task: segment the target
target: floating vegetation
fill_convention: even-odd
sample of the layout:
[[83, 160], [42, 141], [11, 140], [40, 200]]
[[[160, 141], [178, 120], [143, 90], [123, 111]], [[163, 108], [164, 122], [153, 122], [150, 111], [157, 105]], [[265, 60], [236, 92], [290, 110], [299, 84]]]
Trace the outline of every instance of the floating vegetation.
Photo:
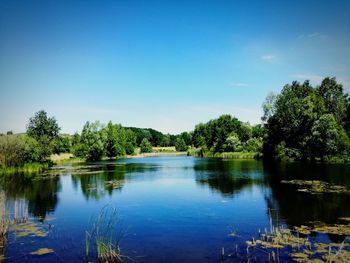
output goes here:
[[43, 255], [47, 254], [54, 253], [54, 250], [49, 248], [41, 248], [35, 251], [30, 253], [30, 254], [35, 255]]
[[292, 180], [290, 181], [282, 180], [281, 183], [286, 184], [297, 185], [298, 187], [298, 191], [303, 192], [311, 193], [311, 194], [332, 193], [337, 193], [350, 194], [350, 190], [344, 186], [336, 185], [322, 181], [316, 180]]
[[72, 175], [89, 174], [95, 174], [104, 173], [103, 166], [94, 164], [95, 165], [83, 165], [63, 166], [55, 166], [50, 169], [44, 173], [43, 174], [43, 178], [53, 177], [57, 176], [61, 174], [66, 174], [68, 173]]
[[308, 235], [312, 233], [310, 232], [315, 232], [320, 233], [337, 235], [346, 236], [350, 236], [350, 224], [345, 225], [343, 224], [335, 224], [331, 225], [320, 222], [314, 222], [314, 226], [307, 226], [295, 227], [295, 229], [298, 233]]
[[267, 262], [279, 262], [280, 257], [289, 258], [296, 262], [339, 262], [349, 262], [350, 258], [350, 238], [345, 238], [342, 243], [333, 243], [311, 242], [309, 239], [309, 235], [314, 232], [319, 233], [342, 235], [350, 235], [350, 225], [327, 225], [319, 222], [316, 226], [301, 226], [290, 229], [281, 227], [273, 227], [269, 233], [266, 228], [263, 234], [259, 232], [259, 238], [255, 241], [253, 237], [252, 240], [246, 241], [247, 247], [247, 256], [250, 248], [254, 254], [255, 250], [264, 251], [268, 256]]
[[109, 180], [111, 181], [106, 181], [105, 184], [107, 187], [112, 187], [113, 189], [120, 188], [123, 186], [123, 181], [119, 180]]
[[45, 237], [47, 236], [47, 232], [36, 224], [32, 222], [28, 221], [28, 222], [20, 224], [16, 224], [16, 222], [13, 226], [13, 229], [15, 234], [15, 238], [19, 238], [28, 236], [41, 237]]

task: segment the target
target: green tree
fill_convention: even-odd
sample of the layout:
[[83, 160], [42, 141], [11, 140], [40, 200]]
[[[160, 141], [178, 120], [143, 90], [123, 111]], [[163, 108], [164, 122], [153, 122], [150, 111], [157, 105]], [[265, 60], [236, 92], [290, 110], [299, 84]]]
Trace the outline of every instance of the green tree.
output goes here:
[[149, 153], [153, 151], [152, 146], [152, 145], [148, 140], [147, 138], [144, 138], [141, 143], [140, 145], [140, 149], [141, 153]]
[[263, 121], [267, 121], [270, 117], [274, 115], [276, 109], [275, 108], [275, 104], [277, 97], [276, 93], [270, 92], [267, 96], [262, 106], [264, 113], [263, 117], [261, 118]]
[[226, 141], [228, 151], [239, 152], [243, 150], [242, 145], [242, 143], [238, 136], [236, 132], [232, 132], [227, 138]]
[[177, 138], [175, 143], [175, 147], [176, 151], [187, 151], [188, 148], [184, 140], [184, 139], [181, 138]]
[[53, 153], [55, 149], [55, 145], [57, 145], [57, 141], [59, 138], [59, 134], [60, 128], [57, 123], [56, 119], [53, 117], [48, 117], [46, 111], [40, 111], [35, 114], [35, 116], [30, 118], [27, 127], [27, 135], [33, 138], [39, 142], [40, 151], [45, 158], [49, 157]]
[[326, 156], [336, 155], [347, 148], [349, 144], [349, 139], [342, 128], [338, 124], [335, 117], [331, 114], [324, 114], [315, 122], [311, 130], [310, 144], [311, 152], [313, 157], [318, 157], [322, 158]]
[[327, 112], [333, 114], [335, 118], [338, 123], [343, 123], [346, 117], [348, 104], [347, 95], [344, 93], [342, 84], [337, 83], [336, 79], [327, 77], [323, 80], [321, 84], [317, 89], [320, 95], [323, 99]]
[[35, 116], [30, 118], [27, 127], [27, 132], [28, 136], [32, 137], [38, 140], [39, 140], [44, 136], [51, 140], [57, 138], [59, 134], [60, 128], [57, 123], [56, 119], [53, 117], [48, 117], [46, 112], [42, 110], [36, 113], [35, 112]]
[[307, 80], [302, 84], [295, 81], [290, 85], [285, 85], [280, 93], [276, 98], [271, 106], [272, 110], [268, 116], [265, 127], [267, 132], [266, 139], [264, 143], [264, 157], [274, 156], [283, 159], [308, 159], [323, 158], [330, 155], [338, 155], [346, 152], [348, 148], [347, 144], [348, 138], [344, 129], [346, 124], [346, 110], [348, 106], [347, 97], [343, 92], [341, 85], [336, 83], [335, 79], [326, 78], [322, 83], [320, 87], [313, 88]]
[[82, 157], [89, 161], [95, 161], [100, 160], [103, 156], [105, 151], [104, 150], [104, 140], [105, 142], [104, 133], [100, 130], [102, 130], [102, 125], [98, 122], [91, 123], [87, 121], [83, 128], [80, 140], [80, 144], [77, 148], [77, 150], [76, 154], [80, 157]]
[[107, 125], [104, 130], [106, 139], [105, 142], [105, 148], [106, 156], [110, 158], [116, 157], [118, 155], [120, 150], [118, 150], [118, 136], [117, 131], [118, 133], [116, 126], [112, 124], [111, 120]]

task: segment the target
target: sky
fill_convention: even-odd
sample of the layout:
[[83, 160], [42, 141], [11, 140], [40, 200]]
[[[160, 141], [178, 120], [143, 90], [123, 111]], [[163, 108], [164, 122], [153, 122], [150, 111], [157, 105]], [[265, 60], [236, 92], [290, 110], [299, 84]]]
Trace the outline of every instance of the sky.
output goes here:
[[216, 0], [132, 1], [61, 1], [0, 0], [0, 134], [11, 130], [16, 133], [25, 131], [28, 119], [40, 110], [46, 110], [49, 116], [54, 116], [64, 133], [80, 132], [85, 122], [98, 120], [104, 123], [111, 121], [125, 126], [148, 127], [167, 133], [176, 133], [193, 130], [195, 125], [218, 117], [222, 114], [229, 114], [255, 125], [261, 122], [262, 110], [261, 106], [268, 93], [272, 91], [278, 93], [284, 85], [296, 80], [303, 82], [306, 78], [314, 85], [320, 84], [323, 77], [332, 76], [342, 83], [346, 92], [350, 92], [350, 1], [253, 1]]

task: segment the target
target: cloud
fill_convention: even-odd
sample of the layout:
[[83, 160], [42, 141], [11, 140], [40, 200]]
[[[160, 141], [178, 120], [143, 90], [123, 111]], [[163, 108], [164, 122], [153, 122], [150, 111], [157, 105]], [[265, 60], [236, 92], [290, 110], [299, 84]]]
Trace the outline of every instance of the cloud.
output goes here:
[[324, 34], [318, 32], [314, 32], [312, 33], [306, 34], [302, 34], [298, 36], [298, 39], [314, 39], [323, 40], [328, 38], [328, 36]]
[[297, 79], [300, 80], [308, 80], [312, 82], [314, 82], [318, 84], [324, 79], [324, 77], [320, 75], [314, 74], [295, 74], [293, 75], [292, 76], [292, 77]]
[[262, 56], [261, 55], [261, 59], [265, 60], [265, 61], [269, 62], [273, 61], [276, 57], [274, 55], [270, 54], [266, 54]]
[[229, 86], [236, 87], [247, 87], [250, 85], [246, 83], [236, 82], [235, 83], [231, 83], [231, 85]]

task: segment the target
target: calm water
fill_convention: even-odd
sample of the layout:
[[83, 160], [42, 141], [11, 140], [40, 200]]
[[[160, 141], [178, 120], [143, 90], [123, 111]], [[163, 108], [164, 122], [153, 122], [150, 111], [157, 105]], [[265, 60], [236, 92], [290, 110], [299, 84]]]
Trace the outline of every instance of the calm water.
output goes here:
[[[50, 179], [32, 180], [23, 177], [8, 179], [2, 178], [1, 186], [1, 210], [5, 205], [11, 218], [34, 223], [48, 234], [43, 237], [33, 235], [19, 236], [13, 231], [10, 233], [8, 243], [3, 252], [10, 262], [85, 262], [85, 232], [89, 227], [89, 220], [106, 205], [117, 208], [119, 225], [126, 233], [120, 244], [123, 254], [130, 256], [137, 262], [219, 262], [222, 246], [229, 254], [237, 243], [240, 250], [244, 251], [246, 240], [257, 235], [257, 230], [269, 226], [269, 208], [271, 212], [273, 224], [291, 226], [305, 224], [311, 221], [321, 221], [329, 223], [337, 223], [339, 217], [350, 217], [350, 195], [342, 194], [313, 194], [298, 192], [294, 186], [279, 183], [283, 179], [318, 179], [350, 187], [350, 165], [320, 165], [292, 164], [284, 165], [268, 164], [258, 161], [201, 159], [189, 157], [153, 157], [101, 162], [81, 167], [77, 164], [68, 164], [60, 167], [59, 176]], [[39, 256], [30, 254], [40, 248], [52, 248], [54, 253]], [[116, 188], [105, 183], [111, 180], [118, 180], [120, 187]], [[227, 261], [238, 261], [239, 259], [228, 256]], [[338, 239], [335, 237], [329, 236], [322, 238]], [[236, 236], [229, 236], [233, 231]]]

